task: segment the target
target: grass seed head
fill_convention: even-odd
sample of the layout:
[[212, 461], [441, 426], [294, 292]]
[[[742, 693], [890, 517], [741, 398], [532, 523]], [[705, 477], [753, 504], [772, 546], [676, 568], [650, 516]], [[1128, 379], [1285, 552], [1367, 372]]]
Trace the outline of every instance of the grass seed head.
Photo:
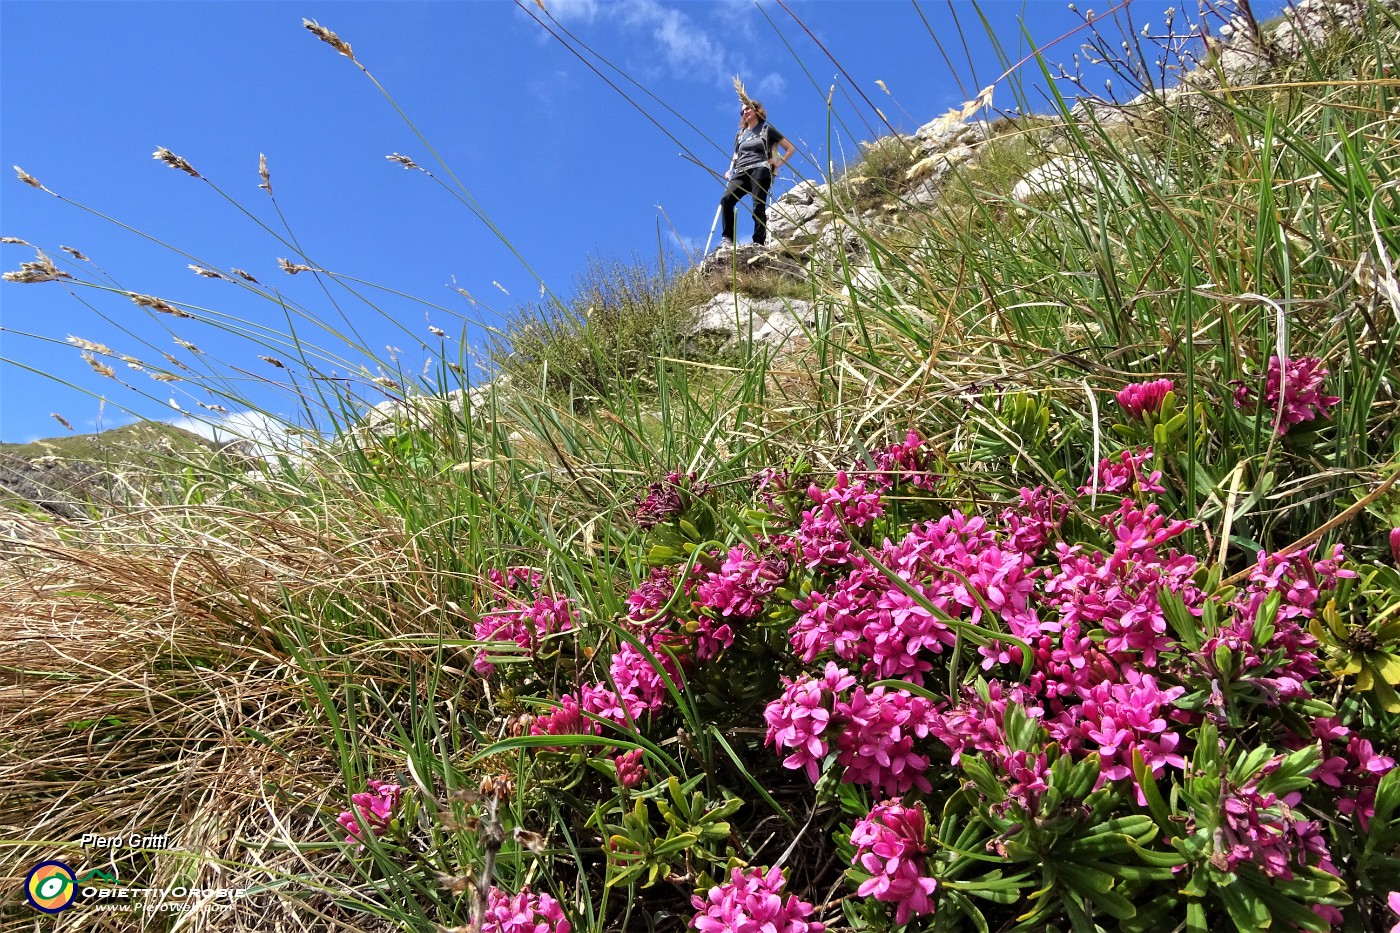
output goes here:
[[44, 187], [37, 179], [27, 173], [19, 166], [15, 165], [13, 167], [20, 181], [32, 187], [43, 189]]
[[256, 284], [258, 284], [258, 280], [250, 273], [245, 270], [238, 268], [231, 268], [230, 272], [249, 282]]
[[225, 279], [226, 277], [220, 272], [213, 270], [194, 264], [189, 264], [188, 268], [199, 276], [208, 278]]
[[50, 257], [38, 250], [36, 261], [21, 263], [21, 269], [17, 271], [6, 272], [0, 277], [7, 281], [25, 284], [32, 284], [73, 278], [70, 274], [57, 268]]
[[278, 261], [279, 267], [288, 274], [294, 275], [300, 272], [310, 271], [314, 271], [312, 266], [294, 263], [287, 259], [279, 257]]
[[267, 158], [265, 154], [260, 154], [259, 159], [259, 174], [262, 179], [262, 183], [258, 186], [271, 194], [270, 175], [267, 163]]
[[71, 432], [75, 430], [72, 424], [68, 420], [58, 413], [51, 412], [50, 417], [54, 419], [66, 429]]
[[72, 344], [82, 350], [106, 356], [111, 356], [115, 355], [111, 349], [105, 345], [97, 342], [87, 340], [70, 334], [66, 339], [68, 343]]
[[76, 248], [61, 245], [60, 249], [72, 256], [75, 259], [79, 261], [90, 261], [88, 257]]
[[273, 357], [265, 355], [259, 355], [259, 359], [260, 359], [279, 369], [285, 369], [286, 367], [285, 363]]
[[25, 240], [15, 237], [4, 236], [0, 238], [0, 244], [10, 244], [28, 246], [33, 246]]
[[423, 171], [411, 158], [395, 152], [385, 157], [387, 159], [401, 165], [406, 169], [416, 169]]
[[158, 147], [153, 154], [153, 158], [161, 161], [168, 166], [182, 171], [193, 177], [198, 178], [202, 177], [189, 162], [164, 147]]
[[355, 59], [351, 46], [332, 31], [322, 26], [314, 20], [303, 19], [303, 26], [323, 41], [335, 48], [338, 52], [354, 61]]
[[139, 306], [181, 318], [190, 318], [193, 316], [156, 297], [135, 293], [128, 293], [128, 297]]
[[110, 378], [115, 378], [115, 372], [114, 368], [96, 359], [92, 353], [84, 351], [82, 357], [94, 371], [103, 376]]

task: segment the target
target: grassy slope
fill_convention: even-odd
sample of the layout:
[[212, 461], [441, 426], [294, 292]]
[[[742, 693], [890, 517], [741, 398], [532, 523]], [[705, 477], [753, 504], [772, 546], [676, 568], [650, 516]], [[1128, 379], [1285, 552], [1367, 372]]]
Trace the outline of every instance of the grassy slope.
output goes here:
[[[474, 825], [483, 778], [515, 780], [502, 816], [507, 827], [547, 835], [542, 854], [509, 835], [496, 867], [499, 883], [548, 888], [568, 904], [577, 929], [678, 928], [687, 910], [687, 882], [605, 887], [601, 836], [627, 829], [605, 779], [568, 755], [476, 755], [509, 735], [616, 645], [622, 595], [645, 577], [643, 555], [673, 544], [638, 532], [633, 498], [674, 465], [719, 488], [693, 516], [698, 536], [731, 544], [749, 534], [750, 476], [762, 467], [805, 464], [821, 482], [869, 448], [917, 426], [950, 479], [935, 500], [906, 507], [994, 511], [1022, 485], [1047, 484], [1072, 492], [1116, 441], [1111, 395], [1128, 382], [1167, 374], [1178, 382], [1182, 418], [1155, 441], [1171, 513], [1200, 521], [1188, 546], [1224, 558], [1209, 571], [1214, 584], [1246, 566], [1257, 547], [1280, 548], [1319, 528], [1377, 560], [1389, 501], [1349, 508], [1394, 474], [1394, 337], [1381, 291], [1352, 275], [1378, 242], [1393, 252], [1392, 202], [1378, 186], [1394, 172], [1393, 99], [1382, 74], [1396, 58], [1393, 35], [1379, 31], [1311, 67], [1319, 86], [1280, 85], [1247, 94], [1203, 96], [1204, 108], [1149, 118], [1131, 138], [1087, 126], [1066, 133], [1064, 144], [1093, 162], [1100, 193], [1069, 195], [1067, 205], [1006, 203], [1001, 177], [1030, 159], [1027, 143], [959, 177], [960, 190], [891, 239], [865, 238], [881, 277], [854, 282], [843, 267], [828, 270], [827, 317], [809, 344], [779, 362], [759, 357], [728, 368], [646, 361], [595, 386], [585, 415], [567, 397], [518, 389], [469, 421], [429, 423], [353, 447], [337, 460], [275, 471], [263, 486], [219, 488], [199, 509], [175, 505], [111, 519], [94, 540], [38, 554], [15, 548], [0, 600], [0, 729], [10, 874], [87, 829], [169, 831], [183, 854], [120, 854], [124, 879], [275, 885], [227, 917], [196, 919], [204, 929], [430, 929], [467, 923], [471, 900], [451, 894], [479, 870], [487, 847]], [[752, 715], [792, 663], [755, 640], [678, 704], [690, 717], [656, 727], [651, 769], [695, 781], [709, 801], [757, 794], [750, 778], [777, 798], [736, 820], [736, 854], [771, 860], [791, 842], [804, 896], [836, 898], [841, 864], [829, 834], [848, 815], [776, 766]], [[544, 569], [550, 591], [576, 601], [583, 633], [533, 662], [502, 660], [499, 679], [473, 677], [472, 627], [492, 606], [486, 571], [520, 563]], [[1234, 382], [1251, 378], [1281, 338], [1273, 305], [1286, 306], [1290, 353], [1323, 356], [1342, 402], [1324, 426], [1278, 440], [1266, 418], [1233, 407]], [[359, 857], [340, 848], [332, 818], [376, 775], [406, 785], [403, 830]], [[620, 354], [584, 340], [567, 360], [587, 380]], [[1395, 866], [1377, 862], [1374, 879], [1352, 878], [1366, 923]], [[832, 927], [881, 928], [845, 897], [822, 915]], [[73, 913], [70, 928], [121, 930], [121, 918]], [[32, 916], [7, 903], [0, 918], [32, 926]], [[1377, 713], [1370, 725], [1380, 743], [1393, 721]], [[1164, 176], [1139, 170], [1146, 158], [1171, 168]], [[814, 815], [805, 835], [784, 819]]]

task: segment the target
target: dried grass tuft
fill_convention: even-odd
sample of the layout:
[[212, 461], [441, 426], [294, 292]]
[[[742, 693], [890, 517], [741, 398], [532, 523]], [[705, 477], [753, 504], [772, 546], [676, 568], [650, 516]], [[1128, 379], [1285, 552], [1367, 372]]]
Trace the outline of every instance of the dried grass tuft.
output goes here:
[[[16, 881], [37, 861], [56, 858], [91, 867], [94, 855], [77, 844], [80, 834], [167, 833], [171, 850], [143, 853], [124, 849], [102, 854], [102, 866], [117, 873], [123, 886], [259, 887], [229, 911], [182, 914], [180, 929], [234, 931], [325, 929], [380, 931], [390, 927], [338, 909], [323, 882], [344, 872], [344, 854], [329, 830], [346, 793], [336, 752], [305, 724], [307, 710], [318, 707], [295, 645], [303, 644], [308, 658], [327, 658], [332, 651], [315, 619], [294, 617], [288, 603], [316, 599], [314, 579], [347, 578], [346, 549], [320, 529], [228, 508], [146, 510], [70, 528], [65, 542], [0, 540], [0, 734], [7, 737], [0, 773], [6, 804], [0, 808], [0, 876]], [[141, 915], [74, 912], [65, 930], [130, 930]], [[373, 645], [360, 640], [336, 646], [368, 671], [380, 664]], [[400, 534], [389, 532], [367, 543], [368, 553], [392, 558], [405, 552]], [[373, 612], [376, 582], [412, 568], [402, 560], [396, 567], [369, 568], [365, 608]], [[373, 718], [366, 729], [388, 728]]]

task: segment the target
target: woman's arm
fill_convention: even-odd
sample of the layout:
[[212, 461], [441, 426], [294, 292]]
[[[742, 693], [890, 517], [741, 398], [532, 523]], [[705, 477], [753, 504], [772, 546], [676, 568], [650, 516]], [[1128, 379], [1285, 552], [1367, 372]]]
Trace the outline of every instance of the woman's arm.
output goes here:
[[770, 165], [775, 173], [787, 162], [796, 151], [795, 147], [785, 137], [780, 139], [774, 148], [780, 152], [780, 158], [776, 156], [770, 160]]

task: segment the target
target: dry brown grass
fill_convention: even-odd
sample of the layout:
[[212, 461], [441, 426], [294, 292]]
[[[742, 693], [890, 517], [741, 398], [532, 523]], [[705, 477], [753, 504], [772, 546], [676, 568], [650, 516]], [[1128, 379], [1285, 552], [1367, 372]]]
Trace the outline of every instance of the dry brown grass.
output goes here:
[[[386, 670], [382, 636], [416, 634], [424, 609], [423, 567], [391, 523], [351, 538], [291, 516], [209, 508], [148, 511], [73, 530], [83, 543], [0, 541], [0, 839], [0, 878], [16, 891], [30, 865], [58, 858], [80, 871], [113, 867], [126, 886], [258, 887], [229, 912], [200, 911], [182, 918], [180, 930], [383, 930], [362, 914], [347, 914], [317, 890], [334, 868], [345, 875], [344, 856], [328, 827], [346, 796], [339, 757], [322, 730], [305, 726], [327, 715], [308, 686], [308, 669], [332, 662], [367, 678]], [[373, 624], [356, 636], [337, 631], [333, 645], [315, 618], [296, 618], [295, 606], [313, 606], [330, 586], [354, 595]], [[105, 913], [79, 907], [60, 916], [62, 930], [167, 929], [181, 916]], [[81, 849], [76, 841], [85, 831], [124, 836], [134, 831], [169, 834], [169, 851], [143, 853]], [[37, 914], [13, 901], [0, 912], [0, 929], [32, 929]], [[413, 647], [395, 651], [397, 663], [412, 663]], [[384, 724], [372, 720], [360, 724], [371, 735]]]

